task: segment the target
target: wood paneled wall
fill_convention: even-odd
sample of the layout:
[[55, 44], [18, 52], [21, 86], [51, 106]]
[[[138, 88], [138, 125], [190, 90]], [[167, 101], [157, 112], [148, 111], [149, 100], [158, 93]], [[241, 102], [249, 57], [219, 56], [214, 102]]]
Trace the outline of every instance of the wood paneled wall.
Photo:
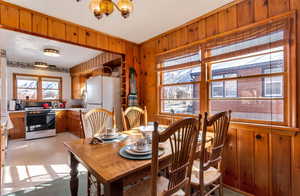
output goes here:
[[88, 74], [102, 67], [102, 65], [111, 61], [122, 58], [122, 56], [121, 55], [112, 53], [105, 52], [87, 61], [77, 65], [73, 66], [70, 70], [71, 75], [83, 75]]
[[[224, 180], [225, 184], [236, 189], [253, 195], [262, 196], [296, 196], [300, 195], [300, 135], [295, 134], [299, 131], [299, 128], [285, 128], [284, 130], [268, 126], [248, 125], [239, 123], [231, 126], [225, 152], [224, 173], [225, 173]], [[288, 12], [295, 9], [297, 13], [297, 26], [296, 37], [297, 41], [295, 44], [295, 36], [292, 40], [291, 46], [296, 48], [296, 54], [291, 54], [291, 63], [297, 63], [297, 79], [300, 78], [300, 42], [300, 0], [238, 0], [178, 27], [155, 37], [141, 44], [141, 84], [142, 104], [147, 106], [148, 114], [150, 121], [158, 121], [165, 124], [170, 122], [169, 117], [159, 115], [158, 112], [156, 62], [156, 56], [162, 54], [204, 42], [214, 37], [259, 23], [265, 20]], [[300, 125], [300, 117], [297, 112], [296, 124]], [[300, 103], [295, 110], [300, 111]], [[297, 85], [300, 86], [300, 79], [298, 79]], [[298, 104], [300, 100], [296, 100]]]

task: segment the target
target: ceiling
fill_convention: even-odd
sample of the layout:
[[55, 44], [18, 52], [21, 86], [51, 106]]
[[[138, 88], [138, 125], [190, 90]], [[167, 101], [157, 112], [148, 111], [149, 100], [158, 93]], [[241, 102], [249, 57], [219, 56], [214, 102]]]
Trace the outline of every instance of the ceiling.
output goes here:
[[[101, 51], [94, 50], [74, 45], [46, 39], [30, 35], [7, 30], [0, 29], [0, 48], [6, 50], [8, 60], [13, 61], [25, 63], [44, 62], [50, 65], [55, 65], [61, 68], [70, 68], [76, 65], [86, 61], [102, 53]], [[60, 51], [60, 57], [50, 57], [43, 54], [43, 49], [48, 48], [56, 49]]]
[[144, 41], [187, 22], [206, 13], [235, 0], [134, 0], [134, 9], [132, 15], [128, 18], [124, 20], [116, 10], [110, 17], [104, 17], [98, 21], [88, 9], [89, 0], [81, 0], [80, 2], [76, 2], [76, 0], [4, 0], [6, 1], [53, 16], [101, 31], [133, 42], [140, 43]]

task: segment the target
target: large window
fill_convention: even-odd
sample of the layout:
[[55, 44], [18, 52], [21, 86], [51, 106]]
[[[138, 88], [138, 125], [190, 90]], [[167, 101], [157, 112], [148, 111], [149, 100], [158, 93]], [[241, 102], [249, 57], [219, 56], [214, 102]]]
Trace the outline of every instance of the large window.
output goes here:
[[199, 113], [200, 105], [200, 79], [201, 75], [200, 64], [200, 55], [198, 50], [179, 56], [166, 58], [161, 61], [159, 65], [159, 73], [158, 71], [160, 82], [159, 88], [160, 100], [160, 112], [163, 113], [190, 114], [190, 115]]
[[[264, 36], [245, 41], [243, 41], [233, 44], [220, 47], [212, 48], [209, 51], [213, 60], [208, 62], [209, 88], [210, 93], [209, 104], [209, 112], [212, 114], [230, 109], [233, 111], [232, 115], [234, 119], [240, 119], [259, 121], [284, 122], [284, 111], [285, 107], [284, 102], [285, 98], [284, 83], [286, 75], [284, 71], [286, 67], [286, 47], [284, 42], [279, 42], [284, 39], [284, 31], [279, 31]], [[273, 40], [276, 44], [271, 43]]]
[[289, 85], [295, 81], [290, 81], [289, 50], [290, 52], [288, 22], [284, 21], [279, 21], [265, 26], [230, 35], [205, 42], [195, 50], [187, 49], [182, 49], [178, 52], [162, 53], [157, 57], [158, 61], [158, 66], [157, 71], [158, 75], [159, 95], [159, 108], [160, 114], [168, 114], [173, 112], [184, 115], [189, 114], [194, 115], [208, 111], [211, 115], [223, 111], [232, 110], [232, 119], [239, 121], [265, 123], [269, 122], [282, 125], [286, 124], [291, 113], [288, 103], [291, 99], [289, 95]]
[[58, 77], [36, 76], [34, 75], [14, 74], [14, 98], [24, 100], [28, 98], [33, 101], [40, 101], [59, 100], [61, 99], [62, 91], [61, 86], [62, 78]]

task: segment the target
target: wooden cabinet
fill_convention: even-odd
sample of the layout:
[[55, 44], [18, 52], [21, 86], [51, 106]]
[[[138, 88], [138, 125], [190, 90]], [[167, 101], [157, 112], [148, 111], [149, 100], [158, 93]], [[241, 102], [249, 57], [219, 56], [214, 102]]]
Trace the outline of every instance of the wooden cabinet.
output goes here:
[[50, 19], [49, 17], [48, 22], [48, 36], [52, 37], [56, 39], [60, 39], [62, 40], [66, 39], [66, 24], [60, 21], [55, 19]]
[[61, 111], [56, 111], [56, 132], [59, 133], [67, 131], [67, 123], [66, 123], [68, 119], [67, 115], [67, 111], [65, 110], [59, 110]]
[[31, 32], [32, 30], [32, 13], [28, 11], [24, 10], [20, 10], [20, 28], [21, 30]]
[[25, 113], [23, 112], [13, 112], [15, 113], [10, 113], [9, 115], [14, 127], [10, 130], [9, 131], [9, 137], [10, 139], [14, 139], [25, 138]]
[[96, 49], [97, 45], [97, 32], [93, 31], [86, 31], [86, 43], [88, 46], [95, 47]]
[[19, 28], [19, 17], [20, 19], [19, 9], [15, 7], [4, 5], [0, 5], [1, 19], [1, 24], [14, 28]]
[[80, 116], [80, 112], [78, 111], [68, 111], [67, 114], [68, 118], [68, 122], [67, 124], [68, 128], [68, 132], [69, 132], [81, 138], [84, 138], [84, 135], [83, 130], [81, 124]]
[[82, 92], [84, 88], [85, 90], [86, 77], [82, 76], [72, 76], [72, 99], [81, 99], [82, 97]]
[[86, 31], [84, 29], [80, 28], [78, 30], [78, 43], [82, 45], [86, 45]]
[[40, 35], [47, 36], [48, 34], [48, 19], [45, 17], [41, 15], [37, 14], [34, 13], [32, 17], [32, 32]]
[[71, 42], [76, 43], [78, 42], [78, 27], [74, 25], [68, 24], [66, 26], [66, 40]]

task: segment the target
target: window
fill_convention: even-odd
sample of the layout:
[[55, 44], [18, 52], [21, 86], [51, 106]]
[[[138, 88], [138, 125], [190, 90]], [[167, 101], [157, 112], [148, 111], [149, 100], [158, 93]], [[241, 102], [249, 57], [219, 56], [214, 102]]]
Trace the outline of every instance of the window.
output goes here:
[[[218, 58], [213, 61], [209, 62], [210, 70], [209, 74], [211, 78], [209, 81], [210, 87], [209, 110], [211, 114], [231, 109], [233, 112], [232, 117], [236, 119], [243, 119], [261, 121], [284, 122], [284, 85], [285, 55], [286, 53], [284, 45], [273, 47], [271, 45], [252, 52], [235, 51], [232, 55], [227, 56], [223, 54]], [[217, 52], [212, 49], [212, 55], [226, 50], [225, 49], [216, 48]], [[239, 47], [240, 47], [249, 43], [254, 43], [259, 44], [259, 42], [251, 41], [253, 42], [247, 41], [247, 43], [240, 42]], [[279, 39], [277, 33], [276, 35], [276, 40]], [[262, 40], [259, 37], [257, 41]]]
[[289, 67], [290, 60], [288, 54], [291, 49], [289, 45], [290, 34], [289, 27], [290, 23], [289, 19], [283, 19], [264, 25], [227, 35], [204, 40], [199, 46], [188, 49], [182, 48], [176, 51], [172, 50], [160, 53], [157, 58], [158, 64], [157, 70], [158, 76], [158, 98], [160, 114], [169, 114], [172, 110], [177, 114], [185, 115], [186, 114], [194, 115], [201, 111], [201, 113], [208, 111], [210, 115], [227, 110], [232, 110], [232, 119], [236, 121], [251, 122], [267, 124], [287, 125], [291, 124], [295, 115], [291, 109], [291, 104], [285, 104], [290, 102], [294, 103], [295, 97], [294, 90], [288, 90], [296, 81], [290, 81], [290, 70], [294, 70], [294, 67]]
[[60, 95], [60, 79], [50, 78], [42, 78], [42, 99], [45, 100], [58, 100]]
[[37, 99], [37, 89], [38, 79], [37, 77], [23, 76], [17, 76], [16, 79], [16, 98], [19, 99], [26, 99], [26, 97], [29, 97], [29, 99], [33, 100]]
[[62, 92], [61, 87], [61, 83], [62, 79], [58, 77], [49, 77], [39, 76], [20, 74], [14, 74], [14, 81], [15, 85], [14, 92], [14, 98], [17, 99], [24, 99], [28, 96], [30, 100], [39, 101], [59, 100], [61, 98]]
[[[264, 96], [267, 97], [282, 97], [283, 95], [283, 78], [280, 76], [275, 76], [273, 77], [268, 77], [264, 78]], [[282, 72], [282, 68], [280, 66], [279, 68], [265, 69], [264, 72], [269, 74], [271, 73], [275, 73]]]
[[[237, 80], [230, 80], [230, 81], [212, 82], [212, 91], [211, 89], [212, 94], [211, 96], [215, 98], [222, 97], [237, 97]], [[219, 79], [229, 77], [237, 77], [237, 74], [224, 74], [220, 75], [217, 75], [213, 76], [213, 79]]]
[[194, 51], [183, 55], [177, 56], [173, 56], [168, 58], [164, 58], [159, 65], [160, 71], [159, 70], [158, 75], [160, 82], [159, 88], [160, 100], [160, 112], [163, 113], [189, 114], [190, 115], [199, 113], [200, 105], [200, 79], [201, 75], [200, 62], [200, 56], [199, 51]]

